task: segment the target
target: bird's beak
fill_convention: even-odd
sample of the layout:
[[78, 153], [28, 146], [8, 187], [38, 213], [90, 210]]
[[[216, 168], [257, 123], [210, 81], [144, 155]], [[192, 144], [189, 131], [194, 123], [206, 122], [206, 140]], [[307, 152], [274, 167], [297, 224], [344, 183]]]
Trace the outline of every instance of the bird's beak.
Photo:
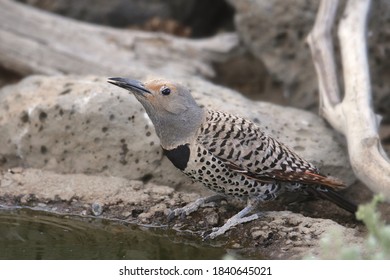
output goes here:
[[152, 93], [143, 85], [143, 83], [137, 80], [133, 80], [124, 78], [120, 78], [118, 77], [116, 78], [109, 78], [108, 81], [110, 83], [117, 86], [128, 90], [134, 93], [144, 95], [145, 93], [150, 94]]

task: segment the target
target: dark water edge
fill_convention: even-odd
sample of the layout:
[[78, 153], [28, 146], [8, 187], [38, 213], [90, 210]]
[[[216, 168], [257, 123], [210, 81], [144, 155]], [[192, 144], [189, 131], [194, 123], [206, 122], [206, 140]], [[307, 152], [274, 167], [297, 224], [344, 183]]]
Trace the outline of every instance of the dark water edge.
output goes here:
[[92, 217], [68, 216], [54, 214], [46, 212], [22, 208], [16, 209], [0, 209], [0, 259], [22, 260], [53, 259], [70, 259], [74, 260], [91, 259], [114, 259], [118, 260], [125, 259], [149, 260], [162, 259], [223, 259], [227, 254], [225, 249], [212, 247], [205, 244], [185, 244], [181, 242], [174, 242], [172, 237], [166, 229], [140, 227], [135, 225], [126, 225], [118, 222]]

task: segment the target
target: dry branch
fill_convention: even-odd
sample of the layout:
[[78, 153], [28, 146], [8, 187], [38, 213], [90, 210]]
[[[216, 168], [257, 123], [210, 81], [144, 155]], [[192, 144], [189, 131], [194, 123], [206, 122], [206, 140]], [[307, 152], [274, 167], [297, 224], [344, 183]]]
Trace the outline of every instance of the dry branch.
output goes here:
[[374, 192], [383, 194], [390, 201], [390, 162], [381, 145], [378, 133], [378, 118], [373, 111], [371, 101], [371, 89], [367, 54], [366, 35], [367, 18], [370, 6], [370, 0], [349, 0], [345, 8], [344, 15], [340, 23], [338, 31], [339, 36], [343, 69], [344, 87], [344, 97], [342, 101], [337, 81], [337, 74], [333, 52], [333, 46], [330, 31], [334, 23], [335, 14], [338, 4], [338, 0], [322, 0], [314, 27], [310, 33], [308, 39], [319, 82], [319, 92], [321, 101], [320, 108], [321, 113], [335, 129], [344, 134], [347, 140], [350, 161], [356, 176]]

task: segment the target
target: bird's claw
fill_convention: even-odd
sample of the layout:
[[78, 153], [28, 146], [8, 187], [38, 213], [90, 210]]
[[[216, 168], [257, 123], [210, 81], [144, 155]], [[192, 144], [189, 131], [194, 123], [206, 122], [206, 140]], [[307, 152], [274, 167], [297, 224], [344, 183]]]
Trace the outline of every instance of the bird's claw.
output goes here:
[[174, 220], [175, 218], [179, 216], [181, 220], [182, 219], [183, 219], [189, 214], [191, 213], [186, 209], [185, 208], [187, 207], [181, 207], [183, 208], [179, 208], [172, 210], [170, 210], [169, 215], [168, 213], [167, 218], [168, 222], [170, 222]]
[[221, 235], [222, 235], [229, 230], [237, 225], [249, 222], [258, 219], [261, 215], [260, 213], [256, 213], [249, 216], [244, 217], [240, 217], [234, 216], [227, 221], [223, 226], [213, 228], [211, 233], [204, 236], [202, 240], [206, 240], [213, 239]]
[[212, 196], [200, 198], [193, 202], [183, 207], [172, 210], [170, 212], [167, 217], [168, 222], [170, 222], [176, 217], [180, 216], [181, 219], [183, 219], [190, 214], [196, 211], [203, 205], [206, 203], [211, 202], [217, 201], [223, 198], [222, 196], [218, 195], [212, 195]]

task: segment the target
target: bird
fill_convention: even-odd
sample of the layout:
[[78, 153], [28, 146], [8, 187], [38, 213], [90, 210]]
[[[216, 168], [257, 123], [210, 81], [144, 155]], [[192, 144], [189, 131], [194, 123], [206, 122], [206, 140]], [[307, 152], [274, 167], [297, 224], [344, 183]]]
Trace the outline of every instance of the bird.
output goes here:
[[357, 206], [337, 192], [347, 186], [339, 179], [321, 174], [317, 167], [297, 154], [291, 148], [269, 135], [253, 122], [239, 116], [220, 111], [205, 108], [197, 103], [188, 88], [177, 82], [161, 79], [156, 79], [144, 82], [126, 78], [117, 77], [108, 79], [109, 83], [125, 89], [134, 94], [135, 98], [142, 104], [153, 124], [164, 154], [172, 163], [176, 167], [193, 180], [199, 182], [217, 194], [206, 197], [202, 197], [183, 207], [172, 210], [168, 217], [170, 219], [192, 213], [205, 203], [227, 197], [240, 199], [246, 201], [246, 207], [233, 216], [221, 227], [213, 228], [211, 233], [207, 237], [213, 239], [223, 234], [236, 225], [248, 222], [261, 217], [261, 212], [253, 213], [262, 202], [273, 200], [283, 193], [288, 192], [301, 192], [328, 200], [351, 213], [357, 212]]

